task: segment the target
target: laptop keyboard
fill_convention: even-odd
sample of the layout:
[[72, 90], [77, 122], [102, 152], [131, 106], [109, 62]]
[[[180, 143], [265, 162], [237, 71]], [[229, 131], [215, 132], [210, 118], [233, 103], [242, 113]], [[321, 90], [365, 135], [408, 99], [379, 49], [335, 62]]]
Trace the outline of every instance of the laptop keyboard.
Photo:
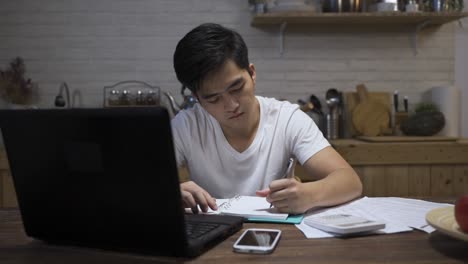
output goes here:
[[190, 222], [188, 221], [184, 224], [186, 224], [186, 231], [188, 238], [193, 239], [195, 239], [211, 231], [220, 226], [220, 224], [216, 223], [195, 222]]

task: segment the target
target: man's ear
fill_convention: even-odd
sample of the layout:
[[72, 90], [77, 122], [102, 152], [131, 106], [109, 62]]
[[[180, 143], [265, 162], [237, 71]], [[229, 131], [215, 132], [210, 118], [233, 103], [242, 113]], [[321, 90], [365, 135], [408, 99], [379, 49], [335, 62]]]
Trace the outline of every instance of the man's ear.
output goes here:
[[256, 72], [255, 67], [253, 63], [250, 63], [249, 66], [248, 71], [254, 83], [256, 82]]

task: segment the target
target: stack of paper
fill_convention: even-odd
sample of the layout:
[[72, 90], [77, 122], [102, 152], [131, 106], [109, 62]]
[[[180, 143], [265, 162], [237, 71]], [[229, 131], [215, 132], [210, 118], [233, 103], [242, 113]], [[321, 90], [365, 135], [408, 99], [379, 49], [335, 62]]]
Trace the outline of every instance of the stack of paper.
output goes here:
[[[286, 213], [280, 213], [275, 207], [270, 207], [270, 203], [268, 203], [264, 197], [250, 196], [242, 196], [238, 195], [229, 199], [216, 199], [218, 210], [214, 211], [209, 208], [205, 214], [216, 214], [240, 216], [244, 217], [249, 222], [262, 222], [286, 224], [300, 224], [305, 216], [303, 214], [295, 215], [290, 215]], [[191, 208], [185, 208], [185, 213], [192, 213]], [[199, 208], [199, 212], [201, 212], [201, 208]]]
[[251, 196], [237, 196], [230, 199], [217, 199], [218, 211], [210, 211], [210, 213], [219, 214], [229, 215], [242, 216], [246, 218], [256, 218], [276, 220], [285, 220], [288, 218], [288, 214], [283, 213], [279, 213], [276, 208], [270, 208], [270, 203], [267, 202], [265, 198], [261, 197]]
[[[316, 210], [306, 214], [305, 218], [312, 216], [328, 215], [342, 213], [363, 217], [372, 220], [381, 221], [386, 223], [386, 228], [376, 231], [377, 234], [386, 234], [410, 231], [414, 228], [429, 233], [435, 229], [428, 225], [425, 219], [425, 215], [432, 209], [440, 207], [449, 206], [450, 204], [428, 202], [420, 200], [391, 197], [385, 197], [373, 198], [364, 197], [362, 198], [342, 205], [321, 210]], [[304, 234], [308, 238], [314, 238], [333, 237], [334, 235], [311, 227], [303, 223], [296, 225]]]

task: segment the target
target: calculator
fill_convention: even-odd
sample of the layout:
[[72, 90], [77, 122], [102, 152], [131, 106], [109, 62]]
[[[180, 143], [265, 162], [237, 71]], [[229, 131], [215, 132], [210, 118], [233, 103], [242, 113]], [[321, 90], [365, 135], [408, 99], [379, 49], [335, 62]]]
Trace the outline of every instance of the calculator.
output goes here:
[[305, 223], [310, 226], [324, 231], [340, 235], [348, 235], [366, 232], [374, 231], [380, 229], [385, 228], [385, 223], [347, 214], [332, 214], [334, 215], [316, 216], [312, 216], [305, 219], [304, 220]]

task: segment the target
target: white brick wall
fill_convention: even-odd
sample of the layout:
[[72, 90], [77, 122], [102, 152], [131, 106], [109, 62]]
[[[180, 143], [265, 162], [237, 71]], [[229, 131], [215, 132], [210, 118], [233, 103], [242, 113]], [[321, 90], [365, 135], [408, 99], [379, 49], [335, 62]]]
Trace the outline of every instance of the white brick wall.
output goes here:
[[[460, 120], [459, 124], [461, 125], [460, 135], [468, 139], [468, 106], [466, 103], [468, 100], [468, 18], [461, 19], [462, 27], [456, 27], [455, 40], [455, 55], [455, 86], [459, 89], [461, 93], [460, 104], [461, 107], [460, 112]], [[468, 0], [464, 0], [464, 11], [466, 12], [468, 9]]]
[[172, 68], [172, 57], [176, 43], [185, 34], [196, 25], [205, 22], [216, 22], [238, 30], [244, 37], [249, 47], [251, 61], [255, 64], [258, 72], [257, 92], [262, 95], [287, 99], [294, 102], [299, 98], [306, 98], [313, 93], [323, 99], [327, 89], [333, 87], [343, 91], [352, 91], [358, 83], [364, 82], [370, 90], [392, 92], [397, 88], [402, 95], [408, 95], [412, 101], [419, 101], [422, 93], [435, 85], [454, 84], [454, 30], [452, 24], [424, 30], [419, 37], [419, 54], [414, 56], [410, 40], [414, 28], [364, 27], [356, 28], [341, 26], [328, 27], [307, 25], [286, 28], [284, 56], [279, 55], [278, 27], [255, 28], [250, 26], [250, 12], [246, 0], [189, 0], [185, 1], [167, 0], [40, 0], [0, 0], [0, 67], [4, 67], [14, 56], [21, 56], [25, 59], [29, 77], [40, 84], [40, 107], [51, 107], [61, 82], [66, 81], [72, 90], [79, 90], [83, 97], [83, 107], [102, 106], [102, 88], [122, 80], [135, 79], [161, 86], [165, 90], [177, 94], [180, 88]]

